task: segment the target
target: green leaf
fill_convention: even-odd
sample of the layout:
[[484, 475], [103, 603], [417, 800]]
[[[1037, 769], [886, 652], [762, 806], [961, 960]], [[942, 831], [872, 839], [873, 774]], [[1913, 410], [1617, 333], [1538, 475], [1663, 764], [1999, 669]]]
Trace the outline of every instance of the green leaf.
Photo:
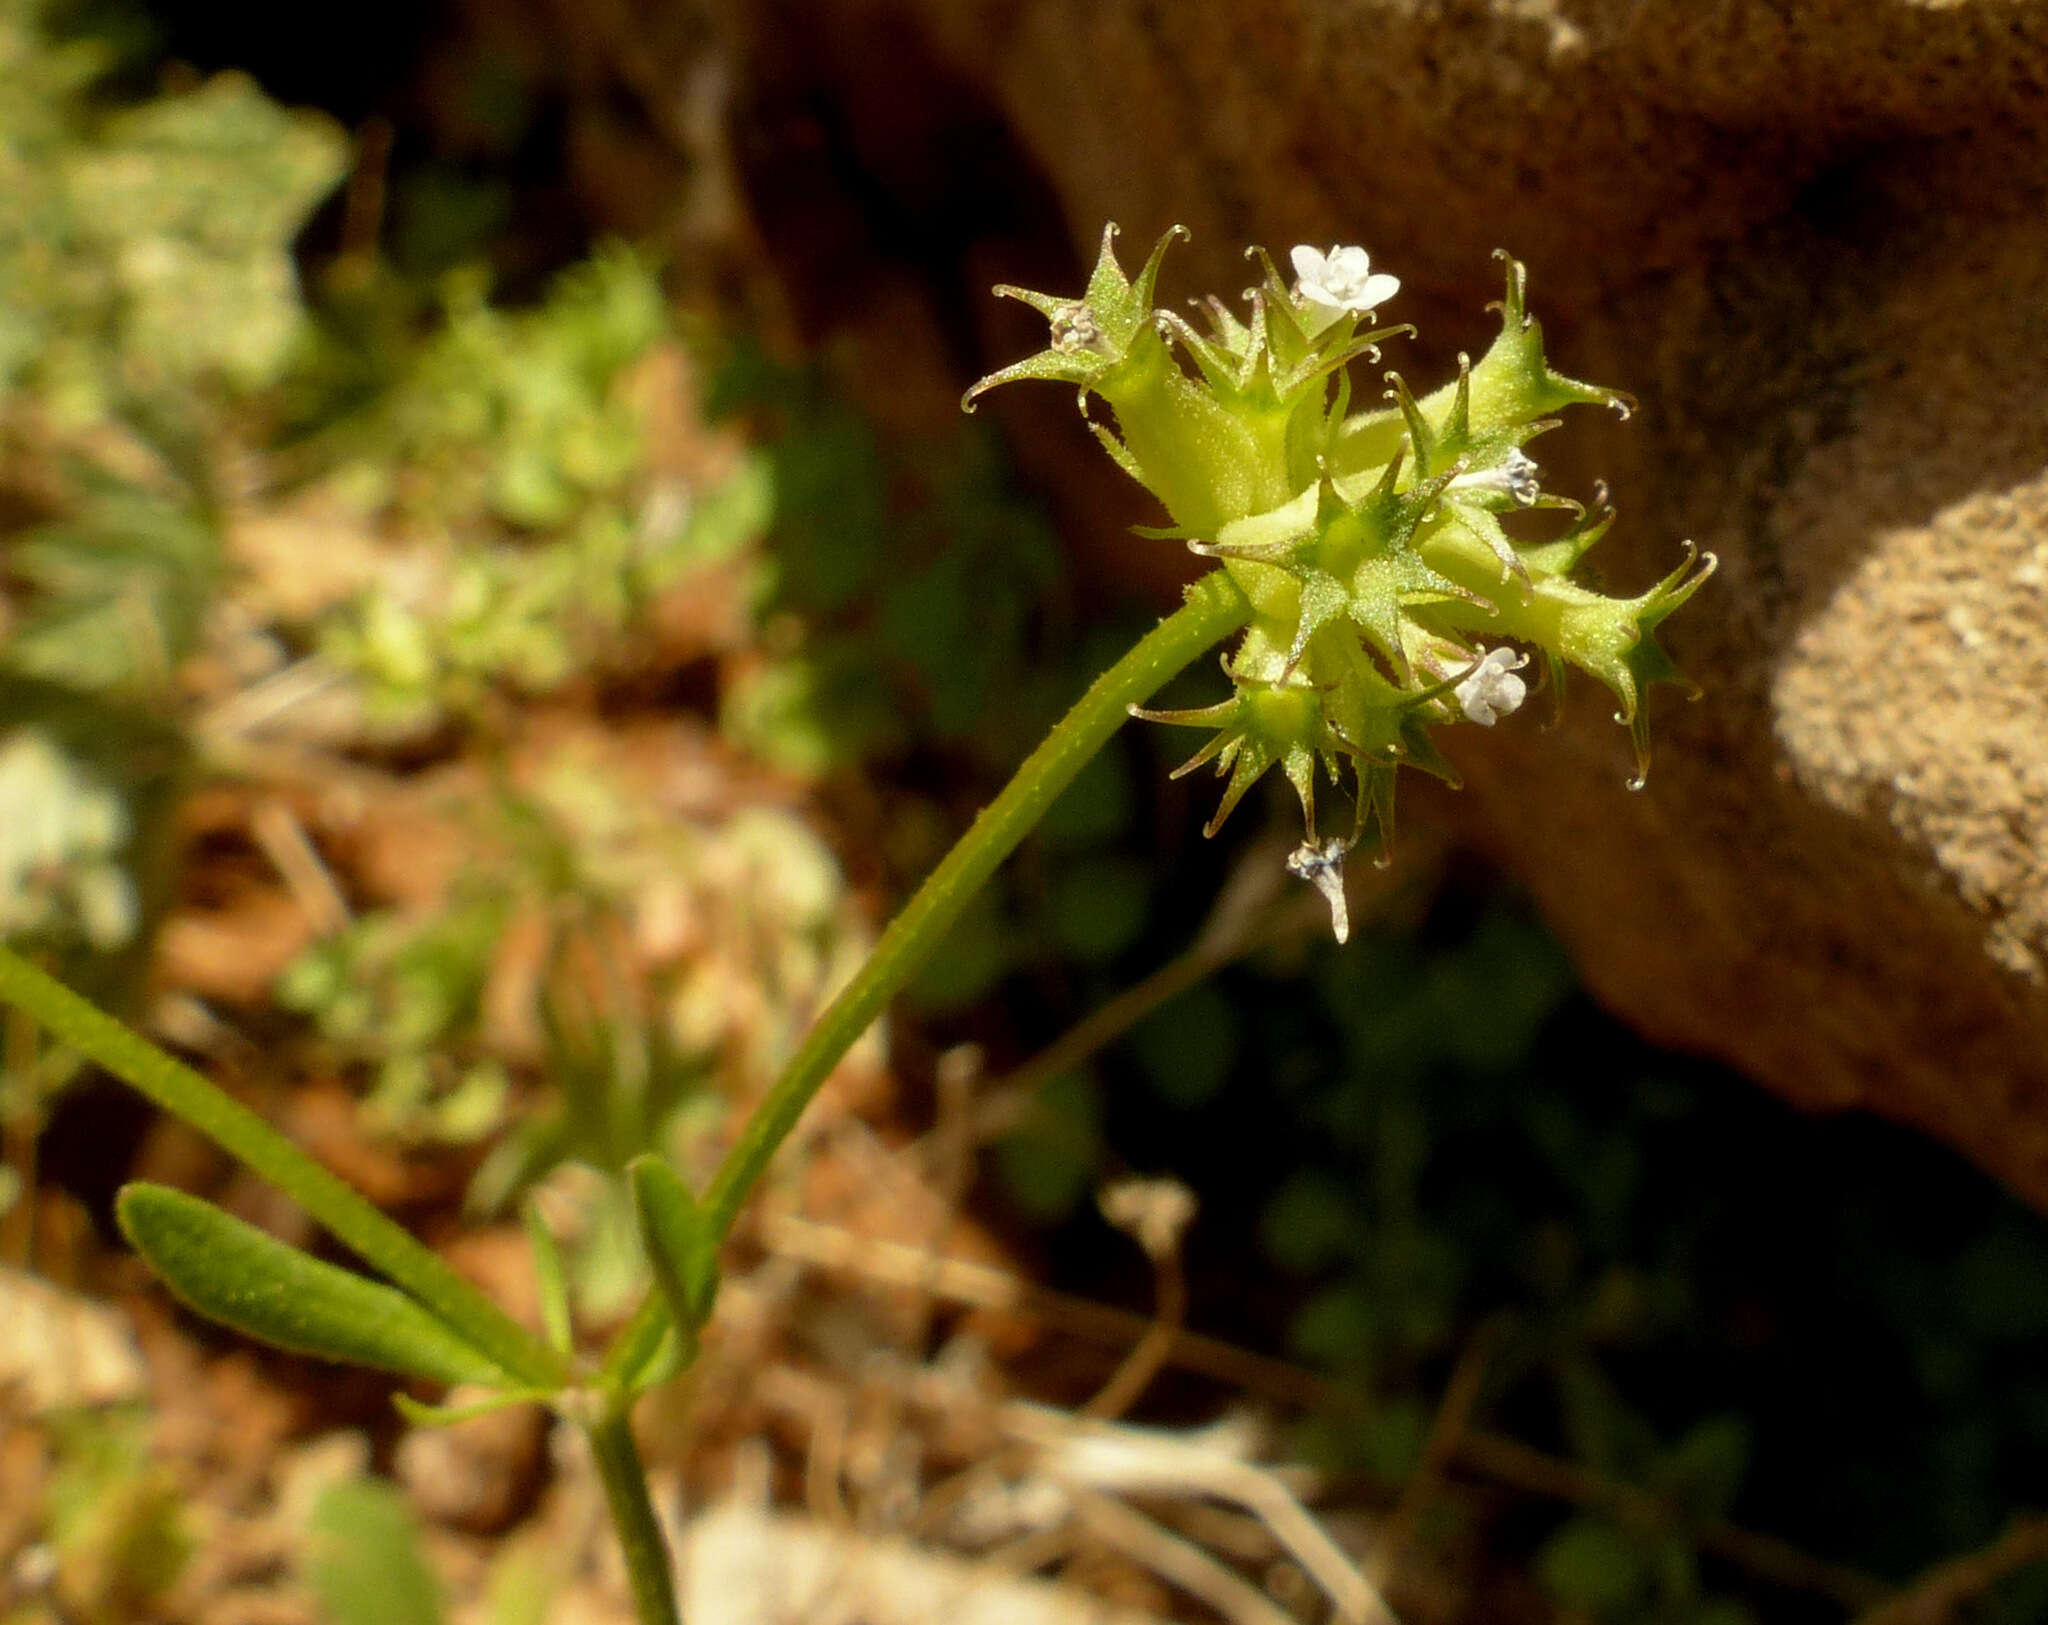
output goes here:
[[328, 1625], [442, 1625], [445, 1618], [439, 1587], [421, 1549], [418, 1530], [401, 1493], [384, 1481], [351, 1479], [334, 1484], [319, 1497], [311, 1518], [312, 1549], [307, 1575]]
[[1655, 1464], [1654, 1483], [1679, 1503], [1687, 1514], [1703, 1523], [1728, 1514], [1752, 1459], [1750, 1428], [1740, 1416], [1726, 1415], [1707, 1419], [1695, 1425]]
[[522, 1218], [532, 1251], [544, 1328], [551, 1345], [564, 1354], [570, 1353], [573, 1345], [572, 1313], [566, 1275], [559, 1247], [537, 1204], [530, 1199], [522, 1207]]
[[275, 1346], [336, 1361], [366, 1365], [446, 1383], [508, 1384], [507, 1374], [416, 1301], [393, 1288], [311, 1258], [197, 1198], [166, 1187], [137, 1182], [124, 1186], [117, 1200], [117, 1217], [129, 1242], [179, 1299], [197, 1312]]
[[665, 1383], [685, 1369], [687, 1352], [694, 1359], [695, 1333], [683, 1334], [671, 1325], [652, 1348], [635, 1364], [621, 1369], [621, 1386], [626, 1393], [637, 1394]]
[[719, 1238], [699, 1204], [679, 1175], [660, 1157], [647, 1153], [628, 1163], [627, 1172], [635, 1216], [652, 1274], [678, 1326], [694, 1334], [709, 1317], [717, 1287]]
[[1076, 1208], [1096, 1181], [1102, 1158], [1102, 1106], [1095, 1083], [1085, 1071], [1069, 1071], [1041, 1083], [1023, 1120], [996, 1144], [997, 1165], [1011, 1195], [1032, 1218], [1050, 1223], [1064, 1218]]
[[393, 1406], [410, 1425], [427, 1428], [443, 1428], [524, 1404], [547, 1404], [555, 1398], [557, 1391], [543, 1388], [526, 1388], [500, 1391], [470, 1403], [455, 1405], [434, 1405], [421, 1402], [402, 1392], [392, 1394]]
[[1128, 947], [1143, 930], [1150, 894], [1150, 876], [1142, 864], [1121, 856], [1100, 856], [1066, 866], [1055, 880], [1049, 901], [1052, 930], [1063, 953], [1089, 964], [1104, 961]]
[[493, 1558], [486, 1583], [481, 1625], [549, 1625], [557, 1594], [563, 1589], [565, 1563], [561, 1552], [535, 1530], [508, 1541]]
[[1565, 1524], [1545, 1545], [1537, 1557], [1536, 1572], [1543, 1586], [1562, 1606], [1595, 1614], [1617, 1611], [1638, 1601], [1647, 1589], [1649, 1577], [1633, 1544], [1609, 1523], [1590, 1517], [1578, 1517]]
[[1169, 1104], [1191, 1109], [1211, 1101], [1227, 1084], [1240, 1047], [1239, 1019], [1234, 1005], [1212, 985], [1204, 984], [1182, 993], [1149, 1016], [1131, 1032], [1130, 1044], [1153, 1089]]

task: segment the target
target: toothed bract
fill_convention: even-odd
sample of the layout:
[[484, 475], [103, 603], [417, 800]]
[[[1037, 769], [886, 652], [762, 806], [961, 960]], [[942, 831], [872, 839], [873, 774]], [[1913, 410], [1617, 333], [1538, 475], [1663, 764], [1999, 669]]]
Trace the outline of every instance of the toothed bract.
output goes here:
[[[1499, 333], [1477, 362], [1461, 354], [1456, 378], [1419, 397], [1398, 370], [1383, 373], [1381, 402], [1354, 410], [1352, 366], [1413, 329], [1369, 325], [1401, 286], [1356, 246], [1294, 247], [1292, 284], [1262, 248], [1247, 252], [1260, 274], [1237, 308], [1214, 296], [1195, 303], [1201, 325], [1153, 303], [1163, 259], [1182, 228], [1165, 233], [1134, 280], [1120, 267], [1110, 226], [1086, 289], [1076, 298], [998, 287], [1047, 317], [1047, 348], [979, 381], [964, 404], [999, 384], [1034, 378], [1074, 384], [1090, 428], [1116, 462], [1162, 504], [1172, 524], [1143, 533], [1178, 540], [1228, 573], [1253, 607], [1248, 626], [1222, 666], [1233, 692], [1213, 706], [1134, 714], [1169, 725], [1206, 728], [1212, 735], [1180, 771], [1211, 763], [1226, 782], [1211, 834], [1270, 767], [1279, 766], [1301, 804], [1315, 883], [1329, 895], [1345, 853], [1361, 845], [1381, 855], [1392, 837], [1394, 776], [1406, 764], [1456, 780], [1433, 735], [1444, 726], [1503, 723], [1520, 708], [1530, 653], [1556, 684], [1575, 666], [1610, 688], [1632, 739], [1639, 788], [1648, 769], [1646, 690], [1662, 682], [1690, 687], [1657, 640], [1659, 626], [1711, 576], [1716, 560], [1692, 551], [1662, 580], [1636, 596], [1609, 596], [1578, 577], [1580, 562], [1614, 522], [1601, 487], [1589, 506], [1547, 491], [1526, 446], [1574, 406], [1605, 406], [1627, 418], [1635, 404], [1625, 393], [1556, 373], [1528, 305], [1526, 268], [1505, 254]], [[1325, 837], [1318, 828], [1317, 782], [1341, 788], [1351, 808], [1349, 830]]]

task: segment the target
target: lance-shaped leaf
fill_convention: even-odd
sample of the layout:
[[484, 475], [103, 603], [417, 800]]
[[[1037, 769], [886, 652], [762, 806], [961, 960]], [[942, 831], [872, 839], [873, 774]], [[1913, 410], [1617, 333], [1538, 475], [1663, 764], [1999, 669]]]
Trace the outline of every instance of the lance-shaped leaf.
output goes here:
[[626, 1168], [634, 1212], [651, 1271], [678, 1327], [693, 1335], [709, 1317], [717, 1288], [719, 1238], [711, 1222], [679, 1175], [661, 1158], [648, 1153], [634, 1159]]
[[551, 1346], [567, 1355], [573, 1348], [573, 1318], [566, 1273], [558, 1244], [537, 1203], [530, 1199], [522, 1206], [522, 1219], [532, 1253], [544, 1329]]
[[167, 1187], [134, 1182], [123, 1188], [117, 1200], [117, 1220], [132, 1246], [180, 1300], [199, 1313], [274, 1346], [335, 1361], [365, 1365], [445, 1383], [507, 1384], [509, 1376], [420, 1304], [395, 1289], [312, 1258], [195, 1197]]
[[393, 1405], [407, 1422], [418, 1427], [443, 1428], [521, 1405], [552, 1403], [558, 1391], [543, 1389], [511, 1389], [496, 1391], [484, 1397], [453, 1404], [435, 1405], [419, 1401], [404, 1393], [392, 1394]]

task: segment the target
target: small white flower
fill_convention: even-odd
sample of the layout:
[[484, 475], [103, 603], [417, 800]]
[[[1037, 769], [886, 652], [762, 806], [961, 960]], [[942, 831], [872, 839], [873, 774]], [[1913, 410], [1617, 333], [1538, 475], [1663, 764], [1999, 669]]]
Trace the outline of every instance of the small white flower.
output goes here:
[[1531, 507], [1540, 496], [1540, 466], [1518, 449], [1510, 451], [1504, 462], [1493, 468], [1459, 476], [1450, 482], [1449, 492], [1507, 494], [1518, 507]]
[[1336, 941], [1341, 945], [1348, 940], [1349, 926], [1344, 877], [1344, 861], [1350, 845], [1335, 836], [1319, 842], [1311, 838], [1295, 849], [1285, 861], [1289, 873], [1312, 883], [1331, 908], [1333, 931]]
[[1333, 322], [1342, 314], [1364, 315], [1398, 294], [1400, 280], [1386, 273], [1371, 273], [1367, 250], [1354, 245], [1333, 246], [1327, 254], [1309, 245], [1298, 245], [1291, 250], [1291, 261], [1297, 274], [1296, 295], [1316, 332]]
[[1511, 714], [1519, 708], [1526, 696], [1527, 684], [1515, 673], [1527, 664], [1527, 656], [1503, 646], [1484, 652], [1478, 663], [1453, 691], [1467, 719], [1489, 728], [1501, 717]]

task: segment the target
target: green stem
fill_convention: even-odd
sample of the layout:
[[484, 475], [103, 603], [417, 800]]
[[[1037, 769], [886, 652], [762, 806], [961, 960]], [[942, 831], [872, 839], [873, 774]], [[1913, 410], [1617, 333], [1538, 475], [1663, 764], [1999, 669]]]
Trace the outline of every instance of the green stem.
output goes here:
[[673, 1586], [672, 1570], [665, 1538], [649, 1497], [646, 1478], [633, 1437], [626, 1407], [614, 1406], [586, 1429], [614, 1528], [626, 1559], [638, 1625], [680, 1625], [680, 1615]]
[[[708, 1222], [724, 1236], [771, 1159], [837, 1063], [940, 946], [970, 900], [1125, 719], [1128, 707], [1146, 700], [1201, 653], [1246, 622], [1251, 606], [1225, 572], [1217, 570], [1190, 588], [1185, 605], [1151, 632], [1096, 681], [1026, 761], [896, 917], [855, 977], [828, 1007], [741, 1130], [702, 1198]], [[654, 1355], [670, 1321], [662, 1295], [651, 1292], [608, 1354], [604, 1372], [614, 1382], [628, 1381]]]
[[0, 944], [0, 1001], [20, 1007], [60, 1040], [204, 1134], [289, 1195], [326, 1229], [523, 1384], [554, 1389], [570, 1379], [568, 1361], [511, 1319], [450, 1266], [364, 1198], [223, 1091]]

